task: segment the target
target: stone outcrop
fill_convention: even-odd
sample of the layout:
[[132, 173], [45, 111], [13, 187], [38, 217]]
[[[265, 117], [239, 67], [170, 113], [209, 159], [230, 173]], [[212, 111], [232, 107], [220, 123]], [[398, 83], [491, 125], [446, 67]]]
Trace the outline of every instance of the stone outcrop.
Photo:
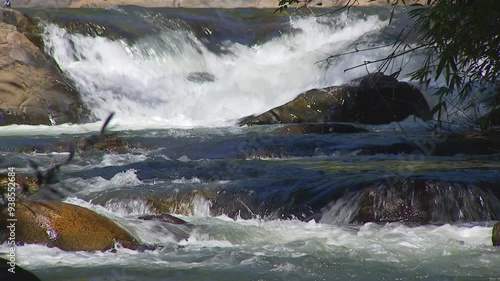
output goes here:
[[335, 86], [322, 89], [313, 89], [301, 94], [291, 101], [281, 106], [272, 109], [260, 115], [246, 117], [240, 120], [239, 125], [250, 125], [283, 123], [332, 122], [355, 122], [367, 124], [383, 124], [402, 120], [412, 115], [425, 119], [430, 118], [430, 109], [423, 95], [419, 90], [407, 83], [398, 81], [394, 78], [378, 73], [374, 73], [352, 82], [358, 85]]
[[500, 246], [500, 222], [497, 222], [494, 226], [492, 230], [492, 240], [493, 246]]
[[[104, 251], [113, 248], [116, 243], [120, 243], [123, 247], [133, 249], [138, 248], [139, 244], [137, 240], [125, 230], [109, 219], [88, 209], [78, 206], [66, 203], [54, 201], [42, 201], [22, 200], [16, 203], [15, 218], [17, 219], [16, 228], [16, 242], [22, 244], [44, 244], [50, 247], [57, 247], [63, 250], [74, 251]], [[0, 215], [1, 230], [0, 235], [1, 241], [5, 241], [7, 228], [6, 224], [8, 216], [7, 209], [4, 208]]]
[[83, 120], [88, 113], [82, 104], [78, 94], [64, 77], [53, 60], [41, 50], [43, 43], [39, 35], [40, 31], [36, 21], [15, 10], [0, 8], [0, 107], [1, 125], [18, 124], [43, 124], [50, 125], [70, 122], [77, 123]]

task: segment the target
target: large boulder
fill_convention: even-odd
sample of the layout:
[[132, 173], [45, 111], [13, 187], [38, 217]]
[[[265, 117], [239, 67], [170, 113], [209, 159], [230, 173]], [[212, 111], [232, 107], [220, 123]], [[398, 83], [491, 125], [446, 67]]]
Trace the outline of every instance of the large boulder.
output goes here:
[[39, 36], [40, 32], [36, 21], [15, 10], [0, 8], [0, 115], [2, 119], [1, 125], [18, 124], [44, 124], [49, 125], [70, 122], [74, 123], [81, 122], [88, 113], [81, 101], [78, 94], [63, 75], [52, 58], [47, 55], [41, 50], [43, 43]]
[[320, 89], [313, 89], [301, 94], [291, 101], [281, 106], [272, 109], [260, 115], [246, 117], [239, 121], [240, 125], [271, 124], [279, 123], [332, 122], [357, 122], [367, 124], [383, 124], [402, 120], [412, 115], [425, 119], [430, 118], [430, 109], [422, 93], [416, 88], [405, 82], [399, 82], [394, 78], [378, 72], [353, 81], [353, 85], [336, 86]]
[[[62, 202], [54, 201], [43, 201], [21, 200], [16, 204], [15, 213], [16, 220], [15, 225], [16, 243], [23, 244], [44, 244], [50, 247], [57, 247], [63, 250], [72, 251], [104, 251], [113, 248], [116, 243], [120, 243], [123, 247], [135, 249], [139, 246], [138, 241], [130, 234], [111, 220], [86, 208]], [[9, 214], [7, 208], [4, 208], [0, 214], [0, 241], [4, 242], [8, 237]]]

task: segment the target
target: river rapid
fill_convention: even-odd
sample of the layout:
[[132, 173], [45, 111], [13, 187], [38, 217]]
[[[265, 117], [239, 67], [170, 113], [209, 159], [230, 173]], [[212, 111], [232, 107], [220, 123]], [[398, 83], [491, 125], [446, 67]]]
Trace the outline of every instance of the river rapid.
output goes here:
[[[377, 7], [355, 8], [319, 18], [274, 14], [272, 10], [242, 9], [185, 9], [143, 8], [128, 6], [106, 9], [67, 9], [47, 10], [25, 9], [26, 13], [44, 18], [44, 39], [46, 50], [76, 87], [96, 119], [86, 124], [56, 124], [49, 126], [12, 125], [0, 127], [0, 168], [16, 167], [18, 173], [32, 173], [26, 162], [30, 159], [45, 167], [66, 157], [67, 153], [53, 151], [53, 145], [85, 137], [97, 132], [108, 114], [116, 112], [108, 129], [132, 145], [125, 153], [103, 152], [81, 153], [59, 171], [60, 182], [54, 185], [64, 196], [60, 198], [43, 191], [33, 197], [55, 199], [89, 208], [114, 220], [145, 244], [155, 245], [155, 249], [136, 251], [117, 246], [116, 250], [104, 252], [68, 252], [40, 245], [17, 246], [18, 264], [36, 274], [42, 280], [60, 281], [101, 280], [179, 281], [262, 280], [500, 280], [500, 250], [491, 246], [491, 228], [500, 215], [498, 184], [500, 180], [500, 159], [498, 151], [455, 151], [451, 148], [437, 149], [449, 136], [431, 130], [434, 124], [410, 117], [402, 122], [383, 125], [360, 125], [370, 132], [346, 134], [277, 134], [273, 131], [282, 125], [239, 127], [237, 119], [253, 114], [259, 114], [287, 102], [308, 89], [345, 84], [376, 69], [376, 65], [343, 71], [354, 65], [383, 58], [391, 49], [385, 48], [356, 52], [340, 57], [327, 66], [323, 60], [330, 54], [346, 53], [355, 48], [369, 48], [385, 42], [409, 22], [404, 9], [398, 9], [389, 27], [390, 9]], [[375, 189], [390, 185], [394, 178], [408, 183], [423, 180], [428, 188], [438, 190], [428, 223], [423, 225], [408, 222], [362, 223], [356, 215], [364, 204], [357, 191], [370, 187]], [[172, 213], [192, 224], [188, 230], [177, 228], [161, 222], [138, 220], [138, 216], [153, 212], [149, 199], [155, 197], [176, 199], [180, 206]], [[416, 54], [397, 62], [394, 69], [404, 64], [403, 77], [422, 62]], [[401, 196], [387, 191], [379, 203]], [[390, 149], [406, 144], [414, 145], [418, 150]], [[187, 231], [187, 239], [175, 239], [178, 231]], [[431, 107], [435, 102], [431, 94], [425, 92]], [[7, 244], [2, 244], [0, 254], [8, 251]], [[453, 120], [460, 120], [462, 110]], [[455, 130], [464, 129], [454, 123]]]

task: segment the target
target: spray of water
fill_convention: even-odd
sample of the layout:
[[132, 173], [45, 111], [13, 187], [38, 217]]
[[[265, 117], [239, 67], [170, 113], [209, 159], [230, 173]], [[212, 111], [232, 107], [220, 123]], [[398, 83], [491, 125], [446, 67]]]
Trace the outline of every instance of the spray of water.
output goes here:
[[[91, 37], [69, 33], [64, 29], [52, 24], [47, 25], [44, 37], [47, 50], [55, 59], [61, 68], [75, 83], [82, 94], [84, 102], [89, 106], [96, 117], [102, 119], [111, 111], [116, 112], [120, 123], [139, 124], [145, 127], [200, 126], [223, 126], [233, 124], [237, 118], [252, 114], [257, 114], [289, 101], [302, 92], [311, 88], [342, 84], [367, 73], [365, 68], [344, 73], [345, 69], [356, 63], [383, 57], [388, 51], [383, 49], [343, 56], [327, 69], [317, 62], [323, 60], [329, 54], [343, 52], [359, 40], [369, 46], [373, 34], [378, 32], [388, 23], [375, 16], [360, 19], [339, 15], [331, 19], [321, 21], [311, 18], [290, 19], [290, 24], [295, 32], [286, 33], [258, 45], [248, 46], [225, 41], [227, 52], [220, 54], [211, 51], [188, 29], [165, 30], [158, 34], [147, 36], [133, 43], [122, 41], [113, 41], [100, 37]], [[194, 73], [208, 73], [214, 76], [214, 81], [195, 81], [187, 78]]]

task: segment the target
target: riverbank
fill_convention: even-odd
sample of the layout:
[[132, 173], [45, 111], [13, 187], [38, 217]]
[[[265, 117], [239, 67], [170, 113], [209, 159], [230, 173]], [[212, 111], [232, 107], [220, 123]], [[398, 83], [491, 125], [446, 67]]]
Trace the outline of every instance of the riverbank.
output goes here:
[[[278, 7], [279, 0], [153, 0], [149, 1], [133, 0], [47, 0], [15, 0], [11, 1], [13, 8], [32, 7], [85, 8], [102, 8], [119, 5], [134, 5], [148, 7], [174, 7], [197, 8], [274, 8]], [[308, 5], [311, 7], [330, 7], [341, 6], [354, 1], [350, 0], [314, 0]], [[376, 6], [387, 5], [387, 0], [377, 0], [373, 1], [367, 0], [357, 0], [359, 6]], [[425, 2], [421, 0], [417, 2]]]

